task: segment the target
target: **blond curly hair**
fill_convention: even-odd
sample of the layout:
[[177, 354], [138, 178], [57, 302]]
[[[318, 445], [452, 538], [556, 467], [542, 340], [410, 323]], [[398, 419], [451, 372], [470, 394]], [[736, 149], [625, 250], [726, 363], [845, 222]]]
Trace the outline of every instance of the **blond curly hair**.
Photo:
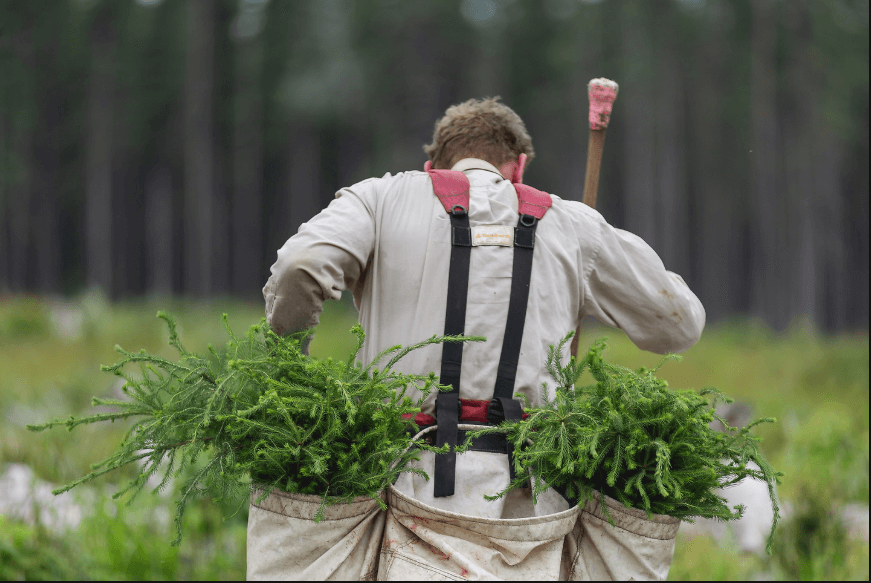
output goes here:
[[497, 166], [515, 160], [522, 153], [526, 154], [528, 163], [535, 157], [531, 139], [521, 118], [509, 107], [499, 102], [500, 96], [478, 100], [472, 99], [448, 108], [444, 116], [435, 123], [432, 143], [424, 146], [423, 150], [431, 159], [434, 169], [449, 169], [458, 161], [464, 158], [473, 157], [485, 160]]

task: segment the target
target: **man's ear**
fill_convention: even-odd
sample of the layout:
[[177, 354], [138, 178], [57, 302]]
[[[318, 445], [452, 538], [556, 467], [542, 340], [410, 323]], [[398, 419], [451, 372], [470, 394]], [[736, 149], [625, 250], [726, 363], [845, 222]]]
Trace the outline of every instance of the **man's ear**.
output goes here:
[[527, 161], [527, 156], [525, 153], [521, 153], [518, 157], [514, 173], [511, 179], [511, 183], [522, 183], [522, 181]]

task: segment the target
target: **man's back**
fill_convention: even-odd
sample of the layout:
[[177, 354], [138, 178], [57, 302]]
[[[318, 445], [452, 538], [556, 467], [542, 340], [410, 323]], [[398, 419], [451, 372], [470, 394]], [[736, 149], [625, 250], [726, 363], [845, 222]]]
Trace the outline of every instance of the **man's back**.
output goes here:
[[[434, 193], [431, 180], [427, 173], [413, 171], [367, 180], [338, 192], [336, 201], [302, 228], [281, 250], [266, 289], [267, 317], [280, 332], [312, 325], [324, 299], [337, 299], [342, 289], [351, 289], [368, 339], [359, 358], [367, 362], [383, 349], [396, 344], [408, 345], [444, 332], [451, 240], [450, 219]], [[553, 196], [553, 205], [537, 228], [529, 299], [515, 387], [535, 405], [541, 402], [540, 385], [549, 379], [544, 367], [548, 346], [561, 340], [586, 314], [623, 329], [638, 346], [658, 352], [683, 351], [697, 341], [704, 324], [704, 309], [680, 277], [665, 270], [657, 255], [639, 238], [609, 226], [598, 213], [585, 205]], [[465, 335], [485, 336], [488, 341], [464, 346], [460, 393], [463, 398], [488, 400], [492, 397], [508, 309], [514, 248], [500, 245], [481, 245], [472, 248]], [[516, 226], [518, 201], [514, 187], [493, 166], [481, 160], [465, 159], [454, 166], [470, 179], [470, 226]], [[433, 346], [412, 353], [397, 366], [400, 371], [418, 374], [440, 370], [441, 347]], [[434, 394], [422, 408], [425, 413], [433, 414]]]

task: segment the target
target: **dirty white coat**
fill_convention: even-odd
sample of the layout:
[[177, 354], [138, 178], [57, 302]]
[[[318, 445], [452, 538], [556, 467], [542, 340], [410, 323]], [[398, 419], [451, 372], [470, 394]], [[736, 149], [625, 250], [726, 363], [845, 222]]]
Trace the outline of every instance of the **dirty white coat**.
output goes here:
[[[501, 491], [509, 481], [506, 455], [472, 451], [457, 456], [457, 495], [434, 499], [431, 483], [407, 473], [385, 492], [389, 509], [385, 514], [372, 502], [361, 501], [333, 510], [334, 518], [317, 526], [311, 521], [320, 499], [279, 493], [252, 505], [248, 537], [248, 575], [250, 579], [365, 579], [394, 580], [431, 579], [665, 579], [671, 559], [679, 521], [668, 517], [648, 517], [608, 499], [616, 526], [606, 525], [594, 503], [572, 508], [552, 490], [533, 508], [528, 490], [517, 490], [504, 499], [485, 503], [483, 496]], [[304, 225], [281, 249], [264, 290], [268, 321], [279, 334], [315, 325], [325, 299], [338, 299], [344, 289], [352, 291], [367, 338], [360, 357], [366, 363], [387, 346], [412, 344], [444, 332], [450, 254], [450, 223], [426, 173], [413, 171], [365, 181], [339, 191], [330, 206]], [[660, 353], [685, 351], [698, 340], [705, 322], [704, 308], [679, 275], [667, 271], [656, 253], [636, 235], [610, 227], [598, 213], [585, 205], [553, 196], [553, 204], [537, 228], [528, 306], [515, 387], [534, 405], [542, 404], [541, 382], [549, 380], [544, 365], [549, 345], [557, 343], [587, 315], [622, 329], [640, 348]], [[513, 253], [512, 246], [484, 245], [472, 249], [465, 334], [485, 336], [488, 341], [464, 346], [460, 392], [463, 398], [489, 400], [492, 396], [509, 303]], [[464, 172], [470, 180], [470, 226], [474, 229], [497, 224], [508, 228], [482, 230], [511, 235], [519, 217], [515, 188], [490, 163], [467, 158], [453, 168]], [[440, 370], [442, 347], [435, 345], [412, 353], [396, 367], [403, 372], [419, 374]], [[434, 456], [423, 451], [415, 466], [433, 476]], [[423, 412], [433, 414], [435, 394], [423, 404]], [[304, 539], [311, 543], [303, 548], [292, 542]]]
[[[408, 345], [443, 333], [451, 246], [449, 217], [435, 195], [427, 173], [412, 171], [367, 180], [340, 190], [330, 205], [298, 230], [281, 248], [264, 291], [267, 319], [279, 334], [315, 325], [325, 300], [339, 298], [342, 291], [351, 289], [367, 339], [359, 359], [368, 363], [379, 351], [396, 344]], [[698, 341], [706, 320], [703, 306], [679, 275], [666, 270], [656, 252], [639, 237], [609, 225], [597, 211], [583, 204], [553, 196], [553, 204], [537, 228], [530, 293], [515, 389], [526, 395], [532, 405], [541, 404], [540, 383], [550, 380], [544, 367], [548, 346], [556, 343], [588, 316], [622, 329], [639, 348], [657, 353], [682, 352]], [[487, 342], [465, 345], [461, 373], [461, 397], [472, 399], [491, 399], [508, 310], [513, 254], [512, 246], [479, 246], [472, 249], [465, 334], [486, 336]], [[516, 225], [518, 204], [514, 186], [486, 161], [468, 158], [453, 167], [464, 172], [470, 181], [470, 225]], [[440, 369], [442, 347], [436, 345], [414, 352], [397, 365], [399, 371], [419, 374]], [[423, 412], [433, 414], [435, 394], [423, 405]]]

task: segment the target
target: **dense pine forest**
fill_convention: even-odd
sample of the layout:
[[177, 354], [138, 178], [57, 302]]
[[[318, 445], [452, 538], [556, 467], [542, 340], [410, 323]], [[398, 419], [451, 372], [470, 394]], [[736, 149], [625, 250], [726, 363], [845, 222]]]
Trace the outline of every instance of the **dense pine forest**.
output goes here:
[[711, 322], [739, 314], [761, 318], [777, 330], [804, 319], [827, 331], [869, 328], [868, 0], [469, 0], [409, 2], [390, 0], [7, 0], [0, 4], [0, 294], [74, 294], [97, 287], [114, 299], [145, 295], [232, 296], [256, 300], [278, 248], [304, 222], [328, 204], [337, 189], [363, 179], [422, 167], [435, 120], [454, 102], [498, 94], [525, 119], [538, 153], [525, 181], [564, 198], [580, 200], [587, 146], [587, 81], [604, 75], [620, 84], [605, 151], [598, 208], [610, 223], [641, 235], [702, 299]]

